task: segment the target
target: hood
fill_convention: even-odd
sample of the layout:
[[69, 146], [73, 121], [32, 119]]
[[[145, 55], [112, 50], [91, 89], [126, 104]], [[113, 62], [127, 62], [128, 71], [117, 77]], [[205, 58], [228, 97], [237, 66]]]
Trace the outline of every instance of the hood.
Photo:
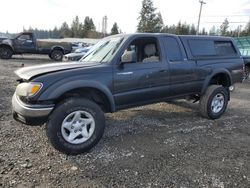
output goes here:
[[70, 53], [65, 55], [65, 57], [74, 57], [83, 56], [87, 53], [86, 52], [83, 52], [79, 53]]
[[73, 62], [69, 63], [54, 63], [50, 64], [38, 65], [21, 68], [15, 71], [15, 74], [19, 77], [25, 80], [30, 80], [32, 77], [37, 76], [48, 73], [61, 71], [85, 67], [91, 67], [96, 66], [101, 64], [99, 63], [90, 63]]
[[12, 40], [8, 38], [4, 38], [0, 39], [0, 41], [2, 44], [6, 44], [12, 46]]
[[1, 42], [6, 39], [8, 38], [0, 38], [0, 42]]

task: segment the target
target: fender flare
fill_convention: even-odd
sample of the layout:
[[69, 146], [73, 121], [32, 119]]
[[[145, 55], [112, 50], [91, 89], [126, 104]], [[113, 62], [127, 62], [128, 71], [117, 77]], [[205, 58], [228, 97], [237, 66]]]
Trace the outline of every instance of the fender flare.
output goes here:
[[65, 54], [65, 50], [64, 47], [63, 47], [59, 45], [54, 45], [56, 46], [52, 46], [50, 50], [50, 54], [51, 54], [53, 50], [60, 50], [64, 53], [62, 54]]
[[1, 42], [0, 47], [6, 47], [10, 48], [13, 52], [14, 54], [14, 50], [12, 46], [7, 43], [2, 43]]
[[110, 106], [111, 112], [115, 112], [116, 111], [115, 106], [115, 104], [113, 96], [110, 90], [104, 85], [98, 82], [94, 81], [74, 80], [75, 81], [70, 81], [66, 83], [57, 83], [50, 86], [39, 96], [39, 100], [54, 100], [58, 98], [64, 94], [72, 90], [77, 89], [81, 89], [88, 88], [95, 89], [99, 91], [104, 94], [107, 98]]
[[206, 90], [209, 85], [210, 82], [212, 78], [218, 74], [224, 74], [228, 76], [230, 82], [230, 86], [232, 82], [232, 78], [230, 72], [226, 69], [221, 68], [219, 69], [214, 70], [211, 74], [206, 77], [201, 91], [201, 95], [203, 95], [204, 94]]

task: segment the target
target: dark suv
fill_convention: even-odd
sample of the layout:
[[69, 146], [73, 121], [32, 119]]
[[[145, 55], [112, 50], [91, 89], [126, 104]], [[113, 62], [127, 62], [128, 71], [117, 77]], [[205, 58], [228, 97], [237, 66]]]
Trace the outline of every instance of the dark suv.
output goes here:
[[225, 112], [230, 96], [229, 87], [235, 83], [242, 81], [243, 69], [243, 60], [232, 38], [200, 36], [180, 36], [164, 34], [132, 34], [130, 35], [118, 35], [105, 38], [96, 44], [85, 56], [80, 62], [70, 63], [59, 63], [22, 68], [16, 71], [20, 81], [12, 100], [14, 118], [26, 124], [34, 125], [46, 123], [49, 140], [56, 149], [68, 154], [79, 154], [87, 151], [97, 144], [103, 134], [105, 125], [104, 112], [115, 112], [122, 109], [159, 102], [188, 97], [199, 102], [201, 114], [205, 117], [212, 119], [218, 118]]

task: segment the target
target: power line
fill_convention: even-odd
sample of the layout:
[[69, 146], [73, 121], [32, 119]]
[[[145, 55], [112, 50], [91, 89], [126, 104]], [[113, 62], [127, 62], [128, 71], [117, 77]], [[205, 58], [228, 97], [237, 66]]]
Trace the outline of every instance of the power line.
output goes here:
[[[206, 22], [200, 22], [203, 23], [223, 23], [221, 22], [208, 22], [204, 21]], [[239, 21], [241, 22], [228, 22], [231, 23], [247, 23], [249, 22], [245, 22]]]
[[250, 17], [250, 15], [205, 15], [202, 17]]

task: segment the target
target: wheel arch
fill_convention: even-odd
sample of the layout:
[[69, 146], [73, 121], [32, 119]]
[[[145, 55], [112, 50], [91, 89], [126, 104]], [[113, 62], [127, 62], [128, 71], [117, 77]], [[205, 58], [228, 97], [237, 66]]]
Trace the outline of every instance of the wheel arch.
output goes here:
[[12, 46], [8, 44], [3, 43], [1, 44], [0, 45], [0, 49], [2, 47], [6, 47], [12, 50], [12, 51], [14, 54], [14, 50]]
[[229, 71], [225, 69], [218, 69], [215, 71], [210, 75], [206, 78], [202, 88], [201, 94], [204, 94], [208, 86], [212, 85], [212, 84], [225, 86], [225, 87], [229, 88], [230, 87], [232, 83], [232, 79], [231, 75]]
[[113, 96], [111, 92], [107, 87], [102, 84], [98, 82], [92, 81], [86, 81], [78, 80], [76, 81], [72, 81], [67, 83], [61, 84], [58, 86], [49, 86], [44, 93], [43, 92], [39, 98], [39, 100], [49, 100], [53, 101], [57, 103], [65, 99], [65, 98], [72, 97], [72, 96], [89, 98], [93, 100], [97, 103], [103, 105], [102, 108], [104, 107], [104, 111], [107, 112], [114, 112], [115, 110], [115, 104]]
[[50, 54], [55, 50], [60, 50], [64, 53], [62, 54], [65, 54], [65, 50], [62, 46], [56, 45], [54, 46], [52, 46], [50, 50]]

